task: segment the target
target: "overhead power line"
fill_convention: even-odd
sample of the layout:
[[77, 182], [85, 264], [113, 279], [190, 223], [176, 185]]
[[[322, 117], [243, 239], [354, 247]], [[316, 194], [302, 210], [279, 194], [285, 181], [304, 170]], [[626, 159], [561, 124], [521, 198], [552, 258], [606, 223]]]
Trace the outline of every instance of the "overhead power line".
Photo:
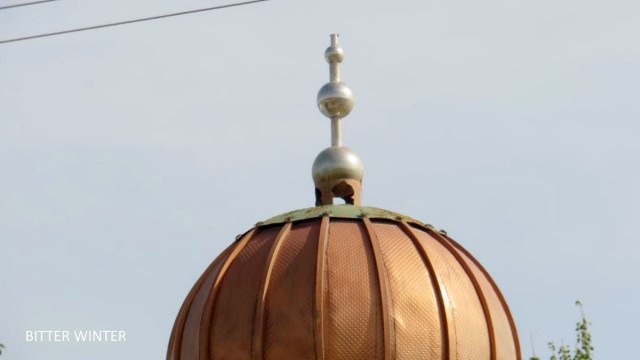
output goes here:
[[[270, 0], [254, 0], [250, 1], [229, 4], [212, 7], [198, 9], [167, 14], [149, 17], [104, 24], [66, 30], [35, 35], [23, 37], [4, 40], [0, 40], [0, 44], [29, 40], [33, 39], [53, 36], [71, 33], [103, 28], [123, 25], [141, 22], [161, 19], [196, 13], [216, 10], [233, 7], [268, 1]], [[55, 0], [48, 0], [53, 1]]]
[[3, 6], [0, 7], [0, 10], [13, 8], [26, 6], [33, 5], [50, 2], [57, 1], [59, 0], [39, 0], [41, 1], [37, 1], [25, 3], [15, 4]]

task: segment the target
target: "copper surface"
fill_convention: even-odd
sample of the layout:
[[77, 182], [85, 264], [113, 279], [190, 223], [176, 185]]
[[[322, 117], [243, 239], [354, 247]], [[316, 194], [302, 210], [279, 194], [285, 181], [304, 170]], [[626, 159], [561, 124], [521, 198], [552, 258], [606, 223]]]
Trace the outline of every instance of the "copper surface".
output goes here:
[[[485, 269], [459, 244], [425, 224], [385, 210], [352, 206], [330, 206], [320, 210], [292, 212], [288, 222], [273, 222], [258, 226], [230, 246], [208, 267], [189, 293], [176, 318], [167, 353], [168, 360], [252, 359], [332, 359], [521, 360], [515, 324], [503, 296]], [[368, 217], [367, 212], [380, 217]]]
[[487, 280], [491, 285], [495, 294], [498, 298], [502, 306], [502, 311], [507, 317], [512, 336], [512, 343], [515, 348], [515, 355], [517, 359], [521, 359], [521, 351], [517, 329], [515, 325], [515, 322], [505, 298], [495, 282], [488, 272], [467, 250], [454, 240], [447, 236], [447, 238], [456, 248], [467, 256], [477, 267], [484, 275]]
[[389, 291], [389, 287], [382, 251], [380, 247], [380, 243], [371, 222], [368, 218], [364, 217], [363, 220], [368, 237], [370, 241], [373, 252], [376, 268], [380, 293], [380, 301], [382, 320], [383, 339], [384, 359], [386, 360], [395, 359], [395, 338], [393, 330], [393, 325], [391, 321], [393, 307], [391, 298]]
[[432, 276], [426, 263], [414, 243], [401, 228], [394, 223], [382, 222], [374, 222], [374, 229], [378, 235], [389, 279], [393, 305], [396, 342], [396, 359], [442, 359], [444, 337], [441, 329], [443, 328], [441, 314], [440, 298], [436, 293], [437, 283]]
[[515, 348], [509, 322], [496, 293], [493, 290], [488, 280], [476, 265], [470, 259], [467, 255], [456, 249], [475, 277], [484, 295], [489, 313], [491, 314], [493, 332], [496, 346], [494, 348], [495, 359], [511, 359], [515, 357]]
[[316, 275], [315, 282], [314, 305], [314, 311], [315, 321], [314, 334], [315, 354], [317, 359], [324, 359], [324, 304], [324, 290], [326, 287], [325, 266], [326, 262], [325, 257], [329, 231], [329, 217], [325, 215], [322, 218], [319, 230], [316, 261]]
[[[186, 318], [189, 313], [194, 298], [199, 292], [201, 287], [206, 279], [217, 277], [217, 271], [214, 269], [218, 268], [221, 262], [225, 261], [230, 250], [236, 246], [236, 244], [232, 244], [219, 255], [208, 267], [198, 280], [189, 293], [182, 306], [179, 312], [174, 325], [170, 339], [169, 348], [170, 350], [167, 356], [168, 359], [175, 359], [179, 358], [183, 342], [182, 341], [185, 329]], [[197, 341], [195, 337], [186, 341], [192, 340]]]
[[274, 264], [265, 304], [264, 355], [264, 359], [281, 359], [285, 358], [306, 359], [315, 359], [314, 326], [314, 312], [313, 308], [316, 270], [315, 265], [319, 222], [304, 222], [293, 226], [288, 236], [283, 241], [277, 259]]
[[[443, 295], [443, 286], [430, 259], [428, 253], [416, 234], [416, 230], [411, 227], [406, 221], [402, 221], [400, 224], [401, 229], [406, 233], [419, 253], [429, 273], [431, 283], [433, 287], [437, 305], [437, 313], [439, 318], [441, 342], [440, 356], [434, 355], [428, 358], [437, 359], [435, 358], [446, 359], [450, 359], [450, 353], [448, 325], [447, 312], [445, 302]], [[432, 315], [434, 311], [431, 306], [428, 310]], [[430, 347], [431, 351], [436, 351], [436, 347]], [[431, 332], [434, 336], [438, 332]], [[431, 324], [435, 323], [434, 320]]]
[[[192, 354], [197, 355], [199, 338], [200, 340], [199, 326], [206, 299], [207, 293], [206, 291], [198, 291], [195, 296], [186, 317], [183, 334], [183, 338], [184, 340], [180, 349], [180, 354]], [[220, 261], [214, 265], [200, 289], [207, 289], [213, 286], [214, 281], [218, 278], [222, 264], [227, 260], [228, 256], [220, 257]]]
[[447, 316], [449, 329], [450, 359], [479, 360], [489, 360], [491, 354], [488, 329], [483, 307], [473, 284], [467, 273], [447, 247], [426, 232], [418, 231], [418, 237], [427, 251], [441, 281]]
[[493, 322], [486, 297], [480, 284], [473, 271], [461, 255], [447, 239], [447, 238], [440, 233], [429, 229], [428, 232], [431, 236], [439, 241], [454, 257], [462, 267], [472, 283], [482, 307], [486, 323], [488, 333], [490, 352], [490, 360], [496, 360], [496, 351], [495, 336]]
[[364, 226], [361, 221], [336, 220], [331, 222], [327, 247], [327, 288], [328, 300], [325, 313], [325, 358], [341, 360], [368, 359], [383, 359], [383, 339], [379, 284], [372, 252], [367, 240]]
[[211, 330], [212, 317], [213, 309], [217, 294], [218, 294], [221, 282], [231, 264], [254, 236], [258, 230], [253, 228], [250, 232], [244, 235], [233, 249], [228, 258], [224, 260], [223, 264], [219, 272], [216, 276], [214, 284], [209, 289], [209, 290], [203, 293], [207, 294], [207, 298], [202, 308], [201, 320], [199, 326], [199, 343], [197, 347], [199, 350], [199, 359], [205, 359], [209, 358], [210, 346], [209, 333]]
[[258, 291], [254, 319], [252, 341], [253, 350], [251, 354], [253, 359], [263, 359], [263, 341], [265, 321], [265, 303], [270, 280], [277, 257], [283, 241], [288, 235], [291, 228], [291, 223], [286, 223], [280, 230], [277, 236], [273, 242], [266, 260], [263, 272], [263, 278], [261, 279], [260, 286]]
[[[209, 357], [201, 357], [201, 360], [214, 358], [223, 359], [249, 358], [251, 354], [255, 307], [261, 278], [262, 279], [264, 266], [272, 244], [279, 232], [280, 228], [268, 228], [257, 232], [254, 238], [250, 240], [230, 265], [221, 283], [210, 319], [213, 320], [207, 337], [201, 336], [211, 347]], [[225, 346], [215, 346], [220, 344], [225, 344]]]

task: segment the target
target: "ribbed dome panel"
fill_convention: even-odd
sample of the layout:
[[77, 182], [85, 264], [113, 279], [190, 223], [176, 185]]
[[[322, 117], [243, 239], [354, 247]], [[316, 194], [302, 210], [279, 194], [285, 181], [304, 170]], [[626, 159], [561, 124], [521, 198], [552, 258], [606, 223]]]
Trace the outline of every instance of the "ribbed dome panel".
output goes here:
[[279, 254], [275, 260], [265, 304], [266, 312], [264, 330], [264, 354], [266, 359], [314, 359], [314, 315], [313, 308], [317, 247], [319, 231], [319, 222], [305, 222], [293, 226], [291, 232], [282, 245]]
[[509, 360], [521, 358], [515, 326], [505, 301], [494, 282], [476, 260], [457, 243], [426, 225], [399, 216], [343, 218], [325, 215], [258, 225], [235, 242], [212, 263], [194, 286], [178, 314], [170, 340], [167, 360], [249, 359], [344, 359]]
[[328, 299], [323, 305], [324, 311], [327, 315], [324, 334], [325, 356], [329, 359], [347, 360], [356, 358], [363, 359], [379, 359], [383, 352], [382, 325], [379, 282], [377, 277], [373, 253], [362, 222], [357, 222], [346, 220], [333, 220], [329, 228], [329, 240], [327, 246], [325, 275], [327, 280], [324, 290]]
[[416, 246], [402, 229], [393, 223], [380, 223], [373, 226], [375, 231], [378, 235], [389, 282], [392, 302], [397, 359], [441, 359], [443, 351], [442, 339], [444, 335], [441, 329], [443, 325], [440, 313], [439, 301], [435, 288], [437, 281], [432, 278]]

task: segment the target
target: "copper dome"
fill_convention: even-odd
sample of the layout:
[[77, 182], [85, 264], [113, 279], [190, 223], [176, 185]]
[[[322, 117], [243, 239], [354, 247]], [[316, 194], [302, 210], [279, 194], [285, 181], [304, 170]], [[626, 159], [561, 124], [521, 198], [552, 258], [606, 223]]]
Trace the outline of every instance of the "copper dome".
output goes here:
[[[197, 281], [180, 309], [172, 331], [167, 356], [167, 360], [256, 359], [332, 359], [517, 360], [521, 359], [517, 332], [506, 302], [491, 277], [467, 251], [441, 231], [436, 230], [431, 226], [394, 212], [361, 206], [362, 161], [354, 151], [342, 145], [341, 121], [353, 108], [353, 92], [340, 79], [340, 66], [344, 55], [335, 35], [324, 56], [330, 65], [330, 82], [319, 91], [317, 102], [322, 113], [331, 119], [331, 146], [320, 153], [313, 164], [312, 171], [315, 187], [316, 207], [287, 213], [258, 224], [239, 238], [216, 258]], [[332, 205], [335, 197], [344, 199], [346, 205]]]
[[468, 252], [444, 233], [418, 221], [389, 211], [351, 205], [329, 205], [288, 213], [259, 224], [230, 245], [208, 268], [196, 283], [179, 311], [171, 336], [167, 360], [214, 359], [521, 359], [517, 333], [506, 302], [491, 277]]

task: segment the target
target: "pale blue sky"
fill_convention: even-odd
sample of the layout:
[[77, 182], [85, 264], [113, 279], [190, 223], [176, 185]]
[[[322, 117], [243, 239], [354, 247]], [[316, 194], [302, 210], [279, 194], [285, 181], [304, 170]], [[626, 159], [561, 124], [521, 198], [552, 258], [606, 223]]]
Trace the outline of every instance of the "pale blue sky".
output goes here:
[[[572, 343], [579, 312], [572, 303], [581, 298], [592, 321], [597, 359], [630, 358], [640, 327], [640, 249], [637, 226], [640, 215], [640, 108], [638, 104], [640, 77], [638, 1], [321, 1], [276, 1], [158, 21], [4, 45], [0, 49], [0, 341], [8, 345], [3, 360], [163, 359], [169, 334], [180, 304], [201, 272], [236, 235], [274, 214], [314, 205], [310, 168], [315, 155], [329, 144], [329, 123], [316, 108], [314, 96], [329, 76], [323, 56], [331, 32], [339, 32], [346, 55], [342, 76], [356, 94], [356, 108], [344, 122], [345, 143], [361, 154], [365, 164], [363, 203], [401, 212], [447, 230], [485, 265], [503, 290], [517, 322], [525, 355], [531, 355], [530, 334], [534, 336], [538, 354], [544, 354], [547, 340]], [[223, 1], [142, 1], [68, 0], [0, 12], [0, 39], [219, 4]], [[24, 330], [126, 329], [127, 343], [25, 343]]]

